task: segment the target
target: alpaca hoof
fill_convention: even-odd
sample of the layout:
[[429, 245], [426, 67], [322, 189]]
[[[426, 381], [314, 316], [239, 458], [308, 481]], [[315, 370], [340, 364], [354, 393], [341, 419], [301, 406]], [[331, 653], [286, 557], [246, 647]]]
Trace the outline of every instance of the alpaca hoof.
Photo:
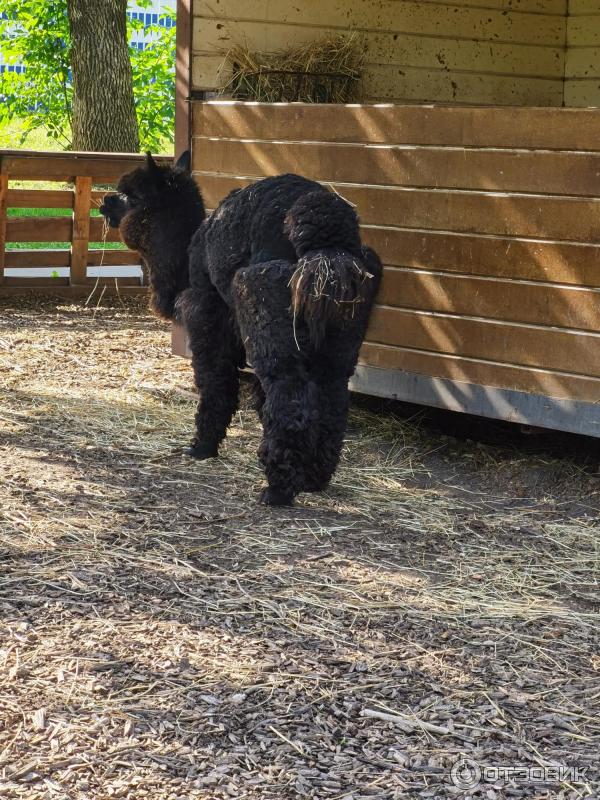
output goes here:
[[197, 460], [205, 460], [217, 457], [218, 453], [218, 448], [213, 446], [209, 446], [194, 442], [185, 452], [189, 456]]
[[283, 492], [272, 487], [266, 487], [261, 493], [260, 498], [260, 502], [265, 505], [272, 506], [292, 506], [294, 498], [293, 494]]

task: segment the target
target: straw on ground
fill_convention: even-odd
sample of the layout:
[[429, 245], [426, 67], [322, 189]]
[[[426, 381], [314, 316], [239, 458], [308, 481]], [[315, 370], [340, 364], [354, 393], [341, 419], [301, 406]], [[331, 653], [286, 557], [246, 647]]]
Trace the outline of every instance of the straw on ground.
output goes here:
[[181, 451], [192, 431], [194, 406], [189, 363], [169, 355], [169, 330], [130, 300], [86, 308], [6, 300], [0, 318], [0, 514], [0, 665], [0, 792], [13, 800], [124, 798], [154, 800], [248, 798], [255, 800], [461, 797], [450, 784], [450, 766], [464, 754], [482, 764], [561, 764], [588, 770], [580, 780], [559, 785], [484, 785], [479, 795], [490, 799], [595, 797], [600, 746], [598, 476], [583, 451], [561, 456], [459, 441], [413, 422], [354, 408], [340, 471], [326, 495], [303, 495], [294, 510], [265, 510], [255, 498], [263, 479], [255, 459], [260, 427], [245, 398], [219, 460], [191, 463]]

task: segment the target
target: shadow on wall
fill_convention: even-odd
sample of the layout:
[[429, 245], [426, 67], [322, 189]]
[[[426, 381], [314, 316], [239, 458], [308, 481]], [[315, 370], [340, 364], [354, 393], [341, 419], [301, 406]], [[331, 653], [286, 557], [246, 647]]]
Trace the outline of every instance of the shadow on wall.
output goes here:
[[[544, 109], [395, 108], [391, 106], [321, 107], [209, 104], [200, 107], [197, 131], [203, 136], [193, 154], [196, 177], [213, 205], [232, 187], [266, 175], [294, 170], [329, 184], [359, 208], [365, 240], [379, 252], [387, 268], [362, 357], [363, 364], [461, 382], [461, 387], [440, 389], [439, 405], [450, 391], [455, 402], [471, 383], [576, 402], [566, 416], [580, 414], [578, 403], [600, 403], [600, 153], [574, 151], [578, 140], [584, 148], [586, 135], [569, 125], [568, 111]], [[499, 401], [495, 400], [495, 414], [504, 413]]]

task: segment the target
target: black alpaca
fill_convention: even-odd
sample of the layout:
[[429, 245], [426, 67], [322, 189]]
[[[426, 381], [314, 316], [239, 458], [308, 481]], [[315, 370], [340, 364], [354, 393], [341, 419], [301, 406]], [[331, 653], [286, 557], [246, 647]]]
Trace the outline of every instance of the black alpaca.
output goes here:
[[195, 183], [190, 177], [190, 154], [186, 151], [172, 167], [160, 167], [148, 153], [146, 166], [125, 175], [119, 181], [116, 194], [106, 195], [100, 210], [111, 227], [119, 228], [123, 241], [132, 249], [138, 251], [149, 274], [152, 309], [163, 318], [169, 320], [174, 319], [174, 306], [177, 296], [189, 285], [188, 262], [188, 249], [191, 238], [205, 217], [203, 201]]
[[[268, 504], [288, 504], [298, 492], [324, 490], [337, 467], [346, 427], [349, 397], [348, 380], [353, 373], [382, 268], [376, 254], [361, 246], [356, 215], [349, 203], [315, 183], [291, 174], [263, 180], [228, 197], [195, 235], [190, 248], [190, 288], [184, 292], [178, 304], [190, 338], [196, 380], [201, 396], [197, 417], [197, 436], [191, 452], [200, 458], [215, 456], [238, 403], [238, 365], [246, 354], [259, 381], [257, 403], [265, 432], [259, 453], [269, 484], [261, 499]], [[215, 350], [215, 330], [222, 345]]]
[[[256, 406], [263, 422], [264, 434], [259, 453], [269, 481], [261, 500], [270, 505], [290, 504], [297, 493], [325, 489], [338, 463], [346, 425], [349, 399], [348, 381], [353, 372], [381, 274], [381, 264], [375, 252], [361, 245], [356, 215], [349, 203], [316, 183], [292, 174], [269, 178], [230, 194], [198, 229], [190, 242], [189, 287], [179, 295], [175, 307], [187, 330], [200, 400], [196, 417], [196, 435], [189, 453], [196, 458], [215, 457], [238, 404], [239, 369], [246, 364], [246, 355], [256, 374]], [[149, 270], [157, 308], [173, 308], [172, 290], [187, 280], [182, 267], [169, 271], [166, 302], [160, 300], [162, 263], [175, 261], [153, 250], [154, 243], [179, 254], [185, 237], [180, 226], [170, 226], [160, 210], [169, 207], [169, 221], [182, 217], [195, 190], [197, 206], [202, 200], [193, 180], [178, 164], [173, 170], [155, 167], [149, 159], [148, 165], [122, 178], [111, 224], [118, 223], [128, 246], [139, 247], [131, 233], [159, 225], [162, 231], [153, 238], [147, 232], [143, 242], [154, 242], [142, 251]], [[146, 191], [141, 203], [131, 202], [130, 192], [140, 199], [140, 187], [160, 176], [163, 190]], [[176, 172], [177, 182], [169, 179], [170, 172]], [[182, 182], [185, 188], [168, 191]]]

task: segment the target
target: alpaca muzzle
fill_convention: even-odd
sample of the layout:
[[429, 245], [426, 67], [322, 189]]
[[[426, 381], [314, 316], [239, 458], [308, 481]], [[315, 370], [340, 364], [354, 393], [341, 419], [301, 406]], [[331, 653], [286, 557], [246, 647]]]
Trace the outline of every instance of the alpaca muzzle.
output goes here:
[[119, 228], [120, 224], [128, 209], [126, 201], [121, 194], [114, 193], [105, 195], [102, 204], [99, 209], [100, 212], [107, 221], [110, 227], [115, 228]]

